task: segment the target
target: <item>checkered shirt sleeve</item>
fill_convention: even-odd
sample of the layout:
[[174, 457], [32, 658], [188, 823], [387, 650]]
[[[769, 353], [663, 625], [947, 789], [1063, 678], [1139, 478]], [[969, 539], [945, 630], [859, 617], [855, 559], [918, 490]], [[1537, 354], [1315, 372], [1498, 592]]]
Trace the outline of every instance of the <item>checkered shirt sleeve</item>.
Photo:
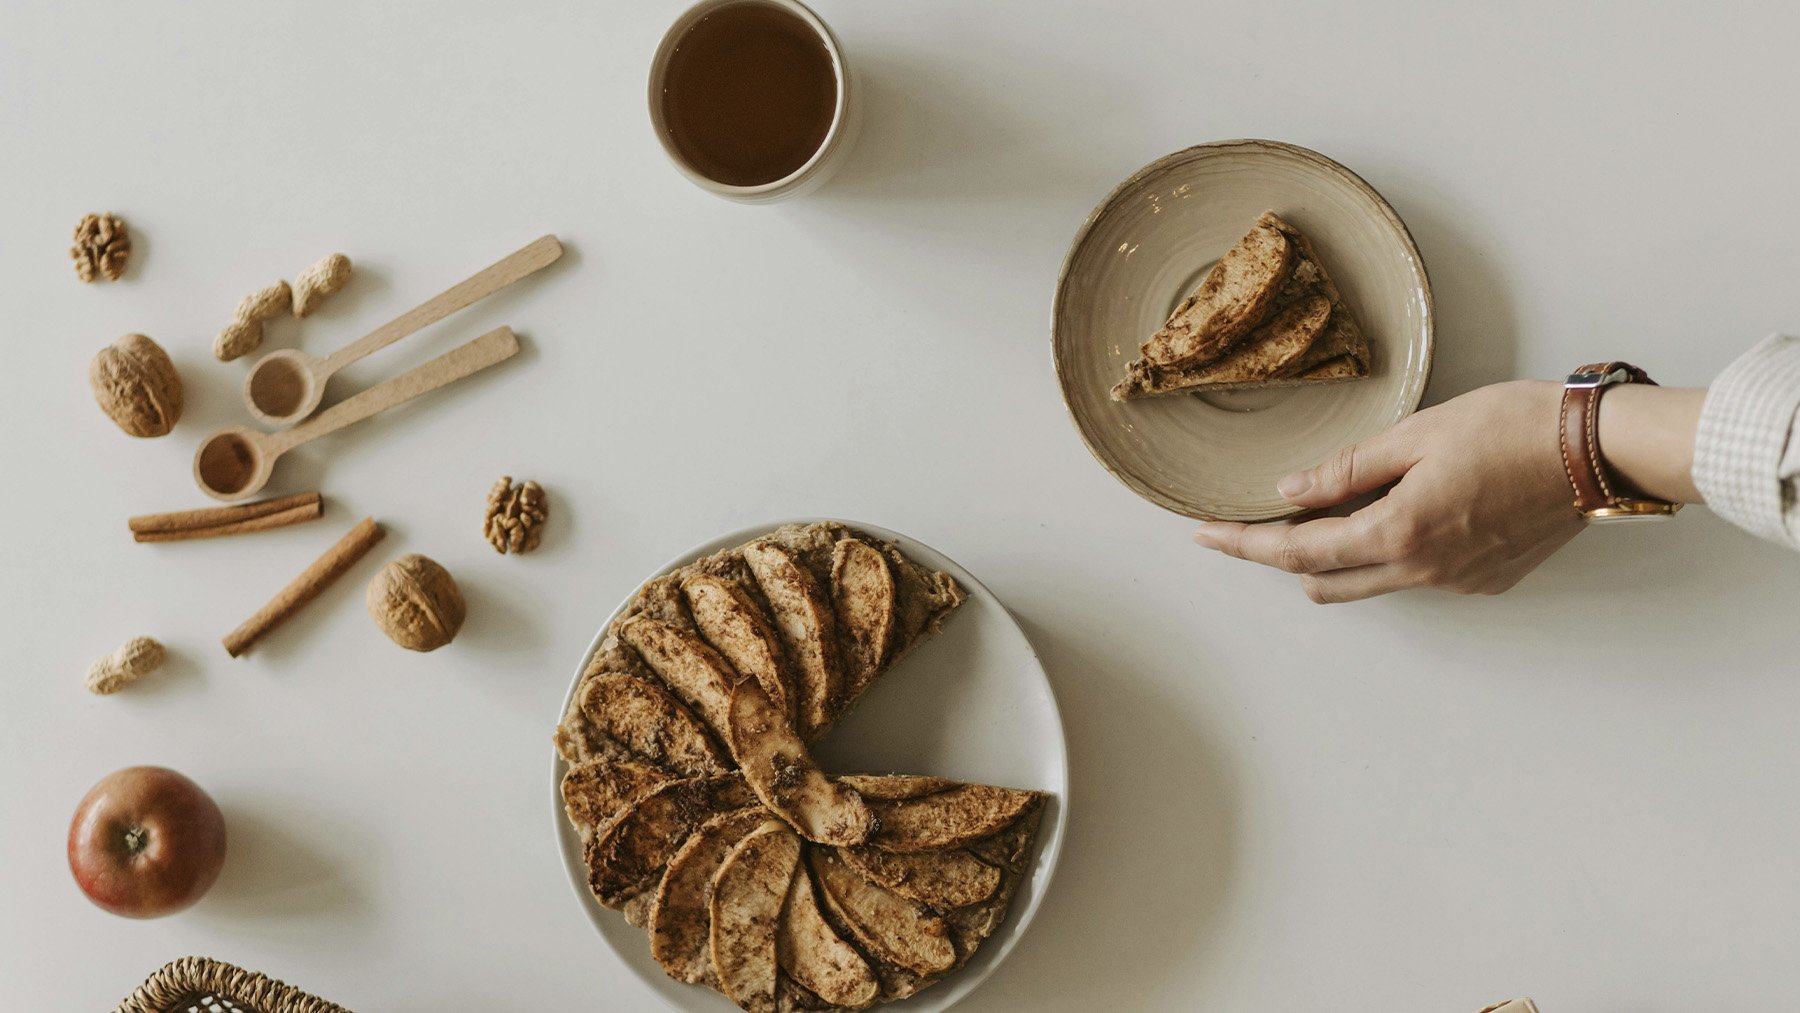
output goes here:
[[1774, 334], [1729, 366], [1710, 386], [1699, 421], [1691, 476], [1712, 511], [1750, 532], [1793, 548], [1800, 548], [1800, 509], [1796, 503], [1796, 483], [1800, 478], [1800, 439], [1796, 439], [1797, 412], [1800, 408], [1800, 337]]

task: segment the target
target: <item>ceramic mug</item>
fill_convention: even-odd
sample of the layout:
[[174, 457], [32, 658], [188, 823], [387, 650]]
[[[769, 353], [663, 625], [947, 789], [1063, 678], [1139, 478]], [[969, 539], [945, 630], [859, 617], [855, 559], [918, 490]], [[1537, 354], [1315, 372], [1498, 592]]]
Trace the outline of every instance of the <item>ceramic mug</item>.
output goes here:
[[[816, 14], [797, 0], [701, 0], [677, 18], [662, 40], [651, 63], [648, 88], [650, 118], [660, 144], [675, 167], [692, 182], [711, 193], [740, 203], [770, 203], [803, 195], [825, 182], [847, 159], [859, 127], [860, 93], [854, 74], [836, 37]], [[665, 88], [672, 58], [683, 41], [702, 20], [724, 9], [744, 6], [760, 6], [775, 9], [797, 19], [816, 35], [829, 57], [836, 84], [835, 101], [828, 129], [810, 157], [783, 177], [752, 185], [734, 185], [712, 178], [689, 161], [672, 138], [665, 108]]]

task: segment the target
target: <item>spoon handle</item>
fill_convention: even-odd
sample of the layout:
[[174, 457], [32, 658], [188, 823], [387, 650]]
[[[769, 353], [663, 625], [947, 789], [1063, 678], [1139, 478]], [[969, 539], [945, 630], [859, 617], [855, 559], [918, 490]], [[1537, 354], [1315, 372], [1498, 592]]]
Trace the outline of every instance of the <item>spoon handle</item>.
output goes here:
[[545, 235], [328, 356], [322, 361], [321, 374], [327, 375], [454, 313], [547, 266], [561, 257], [563, 250], [555, 235]]
[[475, 373], [511, 357], [519, 350], [518, 340], [510, 327], [501, 326], [418, 367], [362, 391], [294, 428], [266, 437], [265, 452], [273, 456]]

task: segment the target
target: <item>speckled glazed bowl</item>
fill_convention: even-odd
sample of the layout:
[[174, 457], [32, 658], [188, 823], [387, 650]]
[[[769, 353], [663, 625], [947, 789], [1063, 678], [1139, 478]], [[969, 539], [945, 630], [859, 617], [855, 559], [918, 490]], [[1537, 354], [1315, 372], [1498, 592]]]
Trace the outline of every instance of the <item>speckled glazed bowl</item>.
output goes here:
[[[1290, 472], [1318, 464], [1339, 449], [1382, 431], [1417, 409], [1428, 378], [1433, 350], [1432, 298], [1424, 264], [1406, 227], [1390, 205], [1361, 178], [1327, 157], [1297, 146], [1265, 140], [1234, 140], [1199, 145], [1161, 158], [1131, 176], [1104, 199], [1078, 230], [1058, 280], [1052, 319], [1054, 361], [1066, 404], [1085, 443], [1104, 467], [1136, 493], [1172, 511], [1199, 519], [1272, 520], [1298, 513], [1276, 493], [1276, 481]], [[1322, 386], [1174, 395], [1120, 404], [1108, 395], [1139, 347], [1264, 210], [1273, 210], [1306, 234], [1374, 346], [1371, 377]]]

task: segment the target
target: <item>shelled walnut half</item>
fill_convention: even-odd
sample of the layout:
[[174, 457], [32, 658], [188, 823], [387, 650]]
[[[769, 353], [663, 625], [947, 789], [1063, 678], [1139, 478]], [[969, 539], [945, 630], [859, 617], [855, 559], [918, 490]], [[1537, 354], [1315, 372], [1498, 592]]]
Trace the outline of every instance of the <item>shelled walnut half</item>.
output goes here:
[[92, 283], [98, 276], [114, 282], [122, 275], [131, 246], [128, 230], [124, 221], [110, 212], [100, 214], [88, 214], [83, 217], [75, 228], [70, 253], [77, 273], [82, 281]]
[[503, 476], [489, 491], [484, 521], [484, 535], [498, 553], [528, 553], [539, 546], [543, 525], [547, 517], [547, 500], [541, 486], [533, 480], [514, 486], [510, 476]]

